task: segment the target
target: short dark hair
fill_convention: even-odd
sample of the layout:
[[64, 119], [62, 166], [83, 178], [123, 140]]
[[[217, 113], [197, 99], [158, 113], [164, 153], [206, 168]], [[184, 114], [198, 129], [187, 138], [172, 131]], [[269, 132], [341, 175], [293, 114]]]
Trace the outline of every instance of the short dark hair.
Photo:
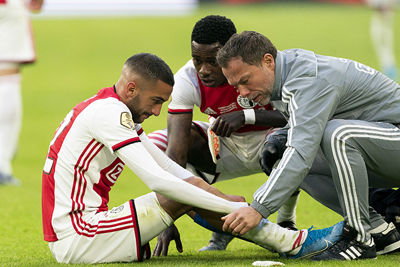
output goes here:
[[241, 57], [242, 61], [250, 65], [260, 65], [261, 61], [265, 54], [270, 53], [273, 57], [275, 61], [276, 58], [277, 50], [270, 40], [262, 34], [252, 31], [245, 31], [239, 34], [234, 34], [222, 48], [218, 51], [217, 56], [217, 60], [218, 64], [222, 67], [226, 67], [230, 60], [237, 57]]
[[231, 36], [237, 32], [234, 23], [229, 19], [224, 16], [214, 15], [209, 15], [197, 21], [193, 29], [191, 37], [191, 41], [194, 41], [200, 44], [212, 44], [218, 42], [223, 45], [228, 41]]
[[132, 56], [126, 60], [125, 65], [128, 66], [131, 71], [138, 74], [146, 79], [157, 81], [155, 80], [160, 80], [171, 86], [175, 85], [174, 84], [174, 79], [173, 74], [170, 68], [162, 59], [157, 56], [153, 54], [147, 53], [139, 53]]

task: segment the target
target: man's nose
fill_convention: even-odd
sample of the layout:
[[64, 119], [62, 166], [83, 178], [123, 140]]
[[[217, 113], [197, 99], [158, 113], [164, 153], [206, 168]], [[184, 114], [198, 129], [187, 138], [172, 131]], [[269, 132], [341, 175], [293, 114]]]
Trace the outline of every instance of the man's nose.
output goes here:
[[243, 86], [240, 86], [239, 84], [238, 88], [239, 92], [242, 97], [247, 97], [250, 93], [252, 91], [247, 88]]
[[199, 71], [199, 75], [203, 77], [206, 77], [212, 73], [211, 69], [209, 65], [210, 64], [202, 64]]
[[152, 110], [152, 114], [155, 116], [159, 116], [161, 112], [162, 104], [158, 104], [154, 106]]

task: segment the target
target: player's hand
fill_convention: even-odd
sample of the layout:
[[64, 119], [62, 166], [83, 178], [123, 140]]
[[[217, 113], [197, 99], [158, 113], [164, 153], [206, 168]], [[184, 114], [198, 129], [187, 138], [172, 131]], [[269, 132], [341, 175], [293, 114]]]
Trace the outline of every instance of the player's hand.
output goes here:
[[182, 243], [180, 238], [180, 234], [178, 230], [174, 224], [172, 224], [172, 225], [163, 231], [158, 237], [157, 243], [153, 252], [153, 256], [160, 256], [162, 251], [162, 256], [167, 256], [168, 252], [169, 245], [172, 240], [174, 240], [176, 244], [176, 248], [179, 253], [182, 253], [183, 251]]
[[225, 195], [230, 201], [239, 202], [246, 202], [246, 201], [245, 197], [237, 195], [233, 195], [225, 194]]
[[212, 130], [216, 135], [224, 137], [228, 137], [234, 132], [240, 128], [245, 124], [245, 119], [243, 111], [235, 111], [229, 113], [223, 114], [218, 117], [212, 125]]
[[235, 235], [243, 235], [249, 231], [257, 226], [260, 222], [263, 216], [253, 208], [249, 206], [250, 207], [243, 207], [232, 213], [225, 216], [221, 218], [224, 223], [222, 229], [223, 231], [230, 232]]

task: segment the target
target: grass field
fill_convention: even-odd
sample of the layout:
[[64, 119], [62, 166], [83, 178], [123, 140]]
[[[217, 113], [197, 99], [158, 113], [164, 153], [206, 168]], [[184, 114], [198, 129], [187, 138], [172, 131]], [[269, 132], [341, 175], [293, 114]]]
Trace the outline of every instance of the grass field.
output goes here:
[[[24, 117], [19, 150], [14, 162], [15, 175], [22, 180], [22, 187], [0, 187], [0, 202], [4, 212], [0, 221], [0, 266], [49, 266], [57, 265], [42, 237], [41, 212], [41, 172], [49, 143], [58, 124], [75, 104], [93, 95], [101, 88], [112, 85], [118, 78], [122, 64], [126, 58], [138, 52], [152, 52], [166, 60], [175, 72], [190, 58], [190, 34], [195, 21], [208, 14], [221, 14], [233, 19], [239, 31], [254, 30], [267, 34], [280, 50], [298, 47], [313, 50], [318, 53], [354, 59], [377, 68], [377, 60], [369, 38], [369, 26], [370, 10], [362, 6], [354, 6], [311, 4], [296, 5], [292, 3], [243, 6], [230, 6], [204, 5], [191, 16], [171, 17], [146, 17], [95, 19], [53, 20], [34, 20], [34, 26], [38, 55], [37, 64], [23, 68], [23, 85]], [[179, 255], [171, 244], [169, 257], [152, 259], [139, 265], [144, 266], [250, 266], [254, 260], [278, 260], [277, 255], [242, 241], [234, 240], [226, 252], [196, 253], [198, 249], [207, 243], [210, 233], [194, 224], [187, 218], [182, 218], [176, 223], [182, 234], [184, 253]], [[297, 221], [299, 227], [304, 228], [313, 225], [319, 227], [329, 226], [341, 220], [339, 216], [323, 207], [302, 192], [298, 206]], [[112, 191], [110, 206], [115, 206], [150, 191], [131, 171], [126, 170]], [[244, 195], [248, 201], [252, 201], [252, 194], [265, 180], [265, 176], [261, 174], [217, 184], [217, 187], [227, 193]], [[289, 266], [399, 266], [400, 254], [380, 257], [376, 260], [344, 263], [321, 263], [280, 260]], [[166, 127], [166, 105], [158, 118], [152, 118], [142, 124], [146, 132]], [[400, 63], [400, 35], [396, 34], [397, 60]], [[400, 13], [397, 11], [396, 24], [397, 34], [400, 29]], [[205, 119], [201, 114], [196, 113], [194, 118]], [[117, 266], [126, 264], [108, 264], [104, 266]]]

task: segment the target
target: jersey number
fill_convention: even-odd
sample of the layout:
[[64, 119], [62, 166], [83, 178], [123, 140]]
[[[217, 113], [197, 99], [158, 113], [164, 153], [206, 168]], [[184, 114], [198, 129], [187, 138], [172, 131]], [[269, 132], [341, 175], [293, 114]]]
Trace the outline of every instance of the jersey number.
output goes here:
[[56, 132], [50, 144], [51, 147], [63, 131], [69, 124], [70, 123], [73, 116], [74, 111], [72, 109], [66, 116], [56, 131]]

